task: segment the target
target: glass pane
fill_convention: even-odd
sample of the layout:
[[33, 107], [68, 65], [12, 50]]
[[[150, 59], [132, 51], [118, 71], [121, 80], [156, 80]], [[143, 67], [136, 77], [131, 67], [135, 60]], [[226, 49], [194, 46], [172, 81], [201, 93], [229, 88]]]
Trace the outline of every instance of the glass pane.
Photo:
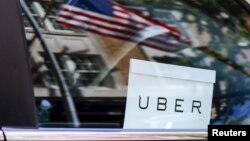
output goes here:
[[[43, 33], [49, 49], [55, 55], [68, 88], [74, 102], [81, 128], [89, 127], [102, 128], [122, 128], [123, 126], [126, 105], [130, 59], [137, 59], [184, 66], [207, 69], [211, 69], [216, 71], [216, 81], [214, 88], [212, 105], [211, 124], [249, 124], [250, 118], [249, 111], [250, 93], [250, 73], [249, 69], [250, 65], [250, 18], [248, 13], [236, 1], [228, 2], [221, 0], [194, 0], [190, 1], [180, 0], [150, 0], [144, 1], [122, 0], [114, 1], [125, 7], [124, 9], [134, 14], [128, 15], [115, 15], [115, 13], [104, 11], [95, 11], [95, 13], [91, 13], [92, 7], [85, 7], [81, 6], [82, 10], [88, 10], [74, 17], [64, 15], [64, 22], [56, 22], [57, 15], [62, 8], [63, 1], [39, 1], [48, 15], [48, 19], [53, 22], [53, 26], [57, 29], [62, 30], [73, 30], [76, 31], [70, 34], [54, 32]], [[34, 85], [40, 123], [41, 127], [75, 127], [74, 123], [70, 118], [70, 114], [65, 103], [65, 99], [58, 81], [51, 59], [46, 52], [39, 48], [42, 46], [37, 42], [30, 46], [36, 53], [32, 53], [31, 59], [33, 64]], [[157, 36], [157, 40], [152, 37], [144, 39], [138, 43], [137, 39], [137, 35], [151, 24], [152, 21], [144, 23], [147, 18], [144, 16], [148, 16], [161, 26], [166, 27], [170, 30], [171, 34], [162, 34]], [[28, 20], [24, 19], [25, 26], [29, 26]], [[35, 7], [29, 5], [32, 11], [36, 11]], [[180, 36], [176, 37], [177, 30]], [[85, 15], [90, 11], [91, 14]], [[96, 14], [99, 16], [93, 18]]]

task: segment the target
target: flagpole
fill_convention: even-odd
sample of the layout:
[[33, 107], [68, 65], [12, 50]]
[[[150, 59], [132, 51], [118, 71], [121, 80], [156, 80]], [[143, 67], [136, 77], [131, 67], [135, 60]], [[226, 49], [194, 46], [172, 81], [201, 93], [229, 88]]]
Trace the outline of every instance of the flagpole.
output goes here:
[[52, 63], [53, 71], [58, 81], [59, 88], [62, 95], [66, 110], [69, 120], [72, 122], [74, 127], [78, 127], [80, 126], [80, 122], [78, 118], [76, 109], [74, 104], [73, 99], [71, 95], [68, 87], [65, 81], [65, 79], [62, 73], [59, 65], [53, 53], [51, 52], [46, 43], [41, 32], [39, 31], [39, 27], [37, 23], [31, 14], [28, 7], [25, 2], [24, 0], [20, 0], [21, 6], [23, 10], [23, 11], [27, 17], [28, 20], [33, 28], [36, 35], [39, 39], [42, 47], [49, 57]]

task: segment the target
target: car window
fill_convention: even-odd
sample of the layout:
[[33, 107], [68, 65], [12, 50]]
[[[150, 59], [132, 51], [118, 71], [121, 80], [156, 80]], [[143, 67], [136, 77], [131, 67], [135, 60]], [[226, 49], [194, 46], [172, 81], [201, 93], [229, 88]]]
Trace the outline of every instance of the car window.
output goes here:
[[[163, 42], [152, 40], [146, 41], [147, 38], [138, 41], [136, 37], [140, 30], [127, 31], [125, 30], [131, 26], [136, 27], [133, 21], [119, 19], [112, 22], [129, 22], [133, 23], [124, 29], [116, 28], [116, 36], [102, 31], [114, 31], [116, 27], [110, 27], [111, 22], [104, 19], [91, 23], [97, 28], [89, 29], [85, 26], [70, 25], [67, 21], [58, 21], [59, 12], [63, 10], [63, 6], [68, 1], [58, 0], [25, 0], [31, 14], [39, 25], [39, 29], [48, 47], [55, 57], [57, 61], [72, 98], [75, 111], [68, 107], [59, 85], [58, 78], [55, 73], [52, 60], [47, 53], [43, 49], [26, 15], [23, 13], [26, 36], [30, 53], [31, 67], [36, 103], [37, 115], [40, 127], [70, 127], [93, 128], [123, 128], [128, 83], [129, 67], [130, 58], [162, 63], [216, 70], [216, 82], [214, 86], [211, 120], [211, 124], [249, 124], [250, 94], [250, 38], [250, 18], [249, 14], [237, 1], [209, 0], [142, 0], [138, 1], [128, 0], [115, 0], [114, 3], [121, 6], [125, 9], [134, 13], [132, 16], [140, 15], [139, 18], [149, 17], [151, 19], [159, 22], [168, 28], [173, 36], [165, 36]], [[75, 124], [70, 115], [73, 111], [77, 117], [79, 124]], [[106, 17], [111, 16], [107, 9], [104, 13]], [[141, 22], [138, 26], [145, 24], [140, 18]], [[93, 7], [86, 7], [90, 9]], [[124, 35], [126, 31], [126, 37]]]

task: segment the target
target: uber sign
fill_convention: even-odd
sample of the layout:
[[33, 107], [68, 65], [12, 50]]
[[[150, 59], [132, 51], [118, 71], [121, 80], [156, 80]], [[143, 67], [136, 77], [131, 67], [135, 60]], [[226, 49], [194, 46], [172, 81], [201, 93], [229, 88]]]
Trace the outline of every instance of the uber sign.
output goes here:
[[197, 129], [207, 129], [207, 125], [209, 124], [210, 118], [213, 90], [213, 84], [215, 81], [215, 71], [172, 65], [163, 64], [132, 59], [130, 63], [130, 67], [129, 82], [127, 98], [124, 126], [125, 129]]
[[30, 69], [28, 65], [28, 61], [27, 48], [25, 45], [26, 39], [25, 41], [24, 35], [23, 26], [21, 18], [21, 11], [19, 5], [19, 0], [0, 0], [0, 57], [0, 127], [7, 126], [31, 127], [36, 126], [35, 113], [35, 107], [33, 89], [31, 79]]

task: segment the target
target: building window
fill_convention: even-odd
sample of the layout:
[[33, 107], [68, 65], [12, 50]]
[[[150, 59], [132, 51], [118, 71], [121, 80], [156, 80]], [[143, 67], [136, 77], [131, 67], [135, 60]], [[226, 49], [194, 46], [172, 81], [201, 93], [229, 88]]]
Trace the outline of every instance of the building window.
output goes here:
[[[35, 6], [34, 4], [34, 0], [27, 0], [26, 3], [29, 8], [29, 9], [31, 13], [31, 14], [37, 22], [40, 28], [44, 28], [44, 23], [41, 17], [39, 16], [38, 11]], [[22, 14], [25, 28], [26, 27], [31, 27], [30, 23], [28, 22], [27, 18], [23, 12]]]
[[[55, 55], [59, 63], [60, 67], [61, 68], [65, 78], [68, 85], [72, 87], [74, 86], [79, 87], [86, 87], [91, 86], [92, 82], [100, 75], [106, 66], [105, 65], [100, 55], [90, 55], [74, 54], [70, 54], [56, 53]], [[45, 53], [42, 53], [42, 57], [43, 55], [45, 60], [45, 64], [49, 70], [45, 71], [48, 76], [49, 80], [52, 85], [57, 85], [56, 77], [55, 76], [52, 71], [52, 64], [48, 57]], [[105, 79], [101, 81], [99, 86], [108, 87], [114, 87], [114, 82], [111, 76], [110, 75], [105, 78]], [[67, 67], [67, 65], [71, 65], [66, 63], [66, 62], [70, 60], [73, 64], [74, 72]]]

